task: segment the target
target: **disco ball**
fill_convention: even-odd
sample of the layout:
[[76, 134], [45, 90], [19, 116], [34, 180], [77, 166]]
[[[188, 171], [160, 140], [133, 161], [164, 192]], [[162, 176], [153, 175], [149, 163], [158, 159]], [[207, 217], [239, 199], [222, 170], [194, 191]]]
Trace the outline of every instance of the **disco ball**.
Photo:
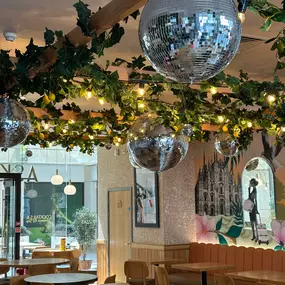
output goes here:
[[187, 137], [182, 134], [176, 134], [169, 128], [167, 128], [157, 122], [157, 116], [154, 114], [146, 114], [137, 119], [131, 128], [128, 135], [128, 150], [131, 158], [139, 167], [154, 171], [161, 172], [174, 167], [186, 156], [188, 149], [188, 142]]
[[186, 124], [186, 126], [185, 124], [181, 131], [182, 134], [189, 137], [193, 134], [193, 128], [190, 124]]
[[145, 55], [155, 70], [164, 76], [179, 82], [190, 83], [197, 82], [211, 78], [226, 68], [226, 67], [232, 60], [238, 50], [241, 38], [241, 25], [240, 21], [237, 17], [237, 11], [233, 0], [193, 0], [189, 1], [181, 0], [149, 0], [144, 9], [141, 16], [139, 28], [139, 36], [142, 49]]
[[29, 133], [30, 129], [30, 118], [28, 113], [23, 106], [19, 103], [13, 100], [6, 98], [0, 98], [0, 147], [8, 148], [19, 144], [23, 142], [27, 137]]
[[32, 157], [33, 153], [31, 150], [26, 150], [26, 157]]
[[226, 157], [230, 157], [234, 156], [238, 153], [239, 147], [239, 146], [238, 142], [234, 140], [228, 135], [221, 134], [216, 137], [215, 146], [217, 152]]

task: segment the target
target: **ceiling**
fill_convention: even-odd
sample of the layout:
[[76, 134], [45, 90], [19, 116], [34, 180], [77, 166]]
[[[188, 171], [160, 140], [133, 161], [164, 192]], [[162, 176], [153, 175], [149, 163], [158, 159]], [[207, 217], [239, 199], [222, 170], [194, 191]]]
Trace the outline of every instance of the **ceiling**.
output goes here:
[[[28, 43], [30, 38], [33, 37], [36, 44], [42, 44], [45, 27], [55, 30], [62, 30], [67, 33], [74, 28], [76, 23], [76, 14], [75, 9], [71, 6], [78, 1], [72, 0], [51, 0], [47, 1], [41, 0], [26, 0], [22, 1], [14, 0], [0, 0], [0, 7], [1, 14], [0, 21], [0, 28], [1, 34], [6, 31], [15, 31], [18, 37], [16, 41], [12, 43], [7, 42], [2, 35], [0, 35], [0, 48], [12, 50], [16, 48], [23, 49]], [[271, 45], [261, 43], [253, 47], [242, 49], [236, 56], [232, 63], [228, 67], [226, 72], [233, 74], [238, 74], [239, 69], [249, 73], [252, 78], [260, 80], [270, 80], [274, 77], [273, 72], [276, 61], [275, 53], [270, 51]], [[128, 60], [133, 56], [141, 54], [137, 31], [138, 29], [138, 22], [131, 19], [128, 24], [124, 24], [126, 33], [121, 42], [112, 48], [107, 50], [104, 57], [99, 61], [103, 64], [105, 59], [114, 60], [117, 56]], [[243, 35], [265, 38], [269, 38], [275, 36], [283, 26], [275, 22], [269, 32], [263, 32], [259, 29], [264, 21], [258, 16], [254, 15], [251, 11], [247, 11], [246, 21], [243, 25]], [[107, 4], [109, 0], [84, 0], [91, 6], [91, 10], [95, 12], [99, 7]], [[281, 0], [272, 0], [273, 4], [280, 5]], [[285, 71], [277, 74], [285, 80]]]

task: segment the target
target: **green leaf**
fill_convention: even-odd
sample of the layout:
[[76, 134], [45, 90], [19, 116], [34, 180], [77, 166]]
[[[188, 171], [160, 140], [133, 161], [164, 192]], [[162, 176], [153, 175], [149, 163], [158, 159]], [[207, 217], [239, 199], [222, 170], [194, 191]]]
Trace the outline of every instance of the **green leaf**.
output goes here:
[[52, 45], [54, 43], [55, 39], [55, 34], [51, 29], [50, 31], [47, 27], [46, 30], [44, 34], [44, 37], [46, 45]]
[[222, 226], [222, 218], [217, 222], [216, 226], [216, 230], [219, 231], [220, 231], [220, 230]]
[[268, 31], [270, 29], [272, 22], [270, 18], [267, 18], [263, 25], [262, 25], [260, 29], [263, 31]]
[[220, 234], [218, 234], [219, 244], [222, 245], [228, 245], [228, 244], [224, 236]]
[[269, 43], [275, 40], [276, 40], [277, 37], [272, 37], [274, 38], [271, 38], [265, 41], [265, 44]]
[[278, 245], [274, 247], [274, 251], [282, 250], [284, 248], [280, 245]]
[[89, 20], [91, 16], [91, 10], [87, 7], [89, 7], [89, 5], [84, 3], [80, 0], [79, 1], [73, 5], [76, 9], [78, 16], [77, 20], [77, 24], [81, 29], [83, 33], [87, 36], [91, 36], [92, 34], [91, 30], [90, 32], [89, 29]]
[[240, 235], [243, 228], [243, 227], [238, 226], [234, 225], [232, 225], [229, 229], [227, 233], [225, 234], [233, 238], [238, 238]]

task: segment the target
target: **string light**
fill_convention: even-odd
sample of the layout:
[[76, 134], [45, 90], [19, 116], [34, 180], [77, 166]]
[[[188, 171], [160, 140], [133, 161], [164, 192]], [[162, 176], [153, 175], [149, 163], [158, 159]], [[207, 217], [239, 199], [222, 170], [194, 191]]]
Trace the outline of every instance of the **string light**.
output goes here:
[[114, 144], [118, 147], [121, 145], [119, 144], [121, 143], [117, 142]]
[[117, 140], [119, 142], [121, 142], [122, 140], [119, 136]]
[[218, 121], [221, 123], [225, 122], [224, 121], [224, 117], [222, 116], [218, 116]]
[[252, 122], [247, 122], [247, 126], [248, 128], [252, 128], [253, 125]]
[[47, 130], [49, 129], [49, 124], [45, 123], [44, 125], [44, 129]]
[[92, 140], [95, 138], [93, 137], [95, 136], [91, 135], [88, 137]]
[[89, 100], [92, 96], [92, 92], [91, 91], [87, 91], [87, 97]]
[[100, 97], [98, 100], [100, 104], [100, 105], [104, 105], [105, 101], [103, 97]]
[[275, 95], [267, 95], [266, 99], [267, 98], [268, 103], [273, 103], [276, 99]]
[[65, 79], [63, 79], [63, 82], [66, 83], [68, 81]]
[[66, 133], [68, 131], [65, 129], [63, 129], [63, 133]]
[[141, 109], [145, 108], [145, 104], [142, 102], [138, 104], [138, 108]]
[[239, 12], [237, 16], [241, 23], [243, 24], [244, 23], [246, 18], [244, 13], [240, 12]]
[[213, 95], [217, 94], [218, 90], [217, 87], [213, 86], [210, 88], [210, 93]]
[[138, 93], [140, 96], [144, 96], [145, 94], [144, 83], [140, 82], [139, 84]]

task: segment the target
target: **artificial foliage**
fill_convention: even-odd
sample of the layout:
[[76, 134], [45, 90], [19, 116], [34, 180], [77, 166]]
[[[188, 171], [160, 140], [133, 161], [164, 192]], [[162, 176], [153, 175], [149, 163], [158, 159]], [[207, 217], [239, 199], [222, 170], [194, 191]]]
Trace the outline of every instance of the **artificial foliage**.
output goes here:
[[[42, 47], [35, 45], [32, 39], [24, 52], [16, 50], [16, 63], [9, 55], [9, 51], [0, 50], [0, 94], [21, 102], [26, 107], [36, 107], [45, 109], [49, 115], [39, 118], [30, 111], [33, 130], [24, 144], [39, 144], [43, 147], [54, 145], [60, 145], [68, 150], [78, 146], [82, 152], [91, 154], [96, 146], [105, 146], [109, 149], [112, 144], [119, 145], [126, 142], [128, 130], [137, 117], [148, 112], [156, 112], [160, 123], [172, 128], [179, 133], [185, 124], [192, 124], [194, 133], [188, 140], [208, 141], [210, 136], [205, 124], [217, 126], [216, 131], [227, 133], [240, 144], [242, 150], [251, 143], [254, 131], [264, 131], [277, 136], [280, 143], [285, 143], [284, 129], [285, 131], [285, 112], [284, 85], [276, 76], [273, 82], [259, 82], [249, 79], [246, 73], [240, 71], [240, 76], [236, 77], [222, 73], [207, 81], [201, 82], [199, 90], [188, 85], [172, 82], [155, 73], [142, 56], [134, 57], [130, 63], [120, 58], [111, 64], [108, 60], [103, 68], [97, 64], [98, 58], [106, 53], [107, 49], [118, 43], [124, 35], [124, 29], [118, 22], [112, 29], [99, 35], [89, 29], [89, 21], [92, 14], [87, 5], [80, 1], [74, 5], [78, 14], [77, 24], [86, 36], [92, 37], [91, 44], [83, 46], [74, 46], [62, 31], [45, 30], [44, 35], [46, 45]], [[249, 8], [266, 20], [261, 29], [268, 30], [273, 22], [285, 22], [284, 0], [280, 8], [264, 0], [252, 0]], [[96, 117], [90, 112], [83, 111], [73, 103], [68, 103], [59, 108], [58, 103], [80, 97], [97, 98], [102, 102], [111, 103], [112, 109], [94, 110]], [[285, 31], [283, 28], [277, 36], [267, 42], [278, 55], [276, 70], [284, 68]], [[128, 83], [120, 81], [118, 73], [109, 71], [109, 65], [123, 66], [131, 70]], [[70, 110], [77, 114], [75, 121], [61, 120], [62, 110]], [[44, 65], [46, 52], [56, 52], [56, 61]], [[171, 103], [161, 100], [164, 91], [171, 91], [174, 95], [174, 99]], [[41, 96], [34, 102], [22, 98], [29, 93], [36, 93]], [[144, 93], [138, 92], [138, 84], [144, 84]], [[227, 92], [220, 92], [221, 87], [229, 87]], [[131, 15], [134, 19], [139, 15], [139, 10]], [[60, 46], [55, 42], [61, 42]]]

